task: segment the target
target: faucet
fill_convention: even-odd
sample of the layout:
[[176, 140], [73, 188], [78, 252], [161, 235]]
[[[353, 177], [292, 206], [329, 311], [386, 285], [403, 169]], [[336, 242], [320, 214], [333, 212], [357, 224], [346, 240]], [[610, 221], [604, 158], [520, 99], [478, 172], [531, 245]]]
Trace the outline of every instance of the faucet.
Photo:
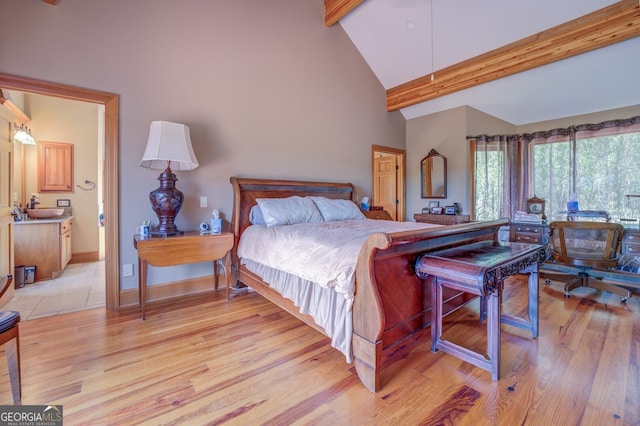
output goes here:
[[36, 195], [32, 195], [31, 197], [30, 204], [30, 209], [34, 209], [37, 204], [40, 204], [39, 200], [38, 202], [38, 198]]

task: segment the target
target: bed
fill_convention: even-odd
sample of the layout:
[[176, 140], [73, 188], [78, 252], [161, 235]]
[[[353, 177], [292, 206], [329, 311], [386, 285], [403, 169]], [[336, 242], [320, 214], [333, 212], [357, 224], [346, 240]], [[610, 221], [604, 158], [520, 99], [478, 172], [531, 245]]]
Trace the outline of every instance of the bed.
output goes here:
[[[325, 335], [331, 338], [333, 346], [345, 354], [347, 361], [352, 362], [361, 381], [371, 392], [378, 392], [383, 386], [382, 373], [384, 367], [397, 360], [418, 344], [428, 344], [431, 315], [430, 280], [418, 278], [414, 271], [415, 260], [421, 253], [486, 240], [497, 240], [499, 227], [509, 224], [507, 220], [471, 223], [451, 226], [433, 226], [408, 222], [404, 224], [390, 221], [359, 220], [359, 227], [373, 226], [373, 230], [357, 244], [352, 255], [346, 256], [354, 259], [353, 280], [345, 283], [333, 278], [322, 284], [313, 281], [314, 275], [301, 278], [285, 271], [293, 262], [276, 258], [274, 262], [283, 261], [282, 267], [260, 263], [238, 255], [250, 256], [247, 247], [257, 245], [259, 251], [275, 253], [281, 251], [265, 249], [262, 242], [245, 243], [263, 225], [252, 225], [253, 214], [252, 209], [258, 202], [265, 203], [271, 199], [279, 200], [300, 197], [319, 197], [331, 200], [353, 200], [355, 191], [352, 184], [243, 178], [231, 177], [234, 199], [231, 227], [235, 241], [232, 257], [239, 284], [247, 286]], [[467, 293], [451, 290], [445, 295], [444, 312], [451, 312], [475, 297]], [[307, 302], [301, 302], [286, 292], [300, 285], [299, 279], [315, 293], [306, 295]], [[326, 303], [337, 306], [334, 313], [314, 312], [314, 307]], [[339, 222], [330, 226], [338, 236], [342, 231]], [[307, 257], [306, 265], [319, 256]], [[300, 225], [296, 225], [275, 228], [294, 228]], [[272, 230], [261, 229], [258, 234]], [[332, 297], [331, 301], [325, 302], [325, 297]], [[315, 226], [311, 223], [299, 226]]]

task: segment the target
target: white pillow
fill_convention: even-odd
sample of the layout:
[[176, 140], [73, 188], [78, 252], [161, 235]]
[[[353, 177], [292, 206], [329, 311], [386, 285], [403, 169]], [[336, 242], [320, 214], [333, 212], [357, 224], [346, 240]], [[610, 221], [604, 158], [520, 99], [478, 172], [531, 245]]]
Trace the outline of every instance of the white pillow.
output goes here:
[[317, 206], [325, 221], [332, 221], [361, 219], [365, 219], [364, 215], [355, 203], [350, 200], [342, 199], [330, 199], [325, 197], [321, 197], [313, 196], [315, 197], [310, 197]]
[[250, 213], [250, 223], [254, 225], [264, 225], [266, 224], [261, 210], [259, 206], [255, 205], [251, 208]]
[[268, 227], [280, 225], [289, 225], [298, 223], [315, 222], [322, 222], [323, 218], [315, 204], [312, 200], [298, 196], [293, 196], [286, 198], [258, 198], [256, 199], [264, 218], [265, 223]]

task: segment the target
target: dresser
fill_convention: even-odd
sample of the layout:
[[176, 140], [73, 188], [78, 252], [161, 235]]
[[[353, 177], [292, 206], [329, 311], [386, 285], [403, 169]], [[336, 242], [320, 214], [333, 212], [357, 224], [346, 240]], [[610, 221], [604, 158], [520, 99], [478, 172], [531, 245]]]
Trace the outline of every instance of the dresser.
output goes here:
[[470, 215], [442, 215], [422, 213], [423, 214], [414, 214], [414, 220], [417, 222], [445, 225], [452, 225], [470, 222]]

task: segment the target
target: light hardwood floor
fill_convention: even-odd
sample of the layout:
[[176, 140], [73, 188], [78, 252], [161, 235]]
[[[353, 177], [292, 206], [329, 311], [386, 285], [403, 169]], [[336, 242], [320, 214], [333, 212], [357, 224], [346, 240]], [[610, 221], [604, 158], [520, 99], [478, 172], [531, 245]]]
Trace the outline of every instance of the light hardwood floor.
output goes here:
[[[640, 297], [634, 295], [625, 306], [617, 297], [586, 288], [576, 290], [570, 299], [564, 298], [561, 284], [541, 285], [540, 308], [540, 337], [533, 341], [526, 332], [503, 325], [501, 381], [491, 382], [490, 374], [446, 354], [430, 352], [429, 340], [383, 371], [384, 390], [374, 395], [364, 388], [342, 354], [331, 348], [328, 339], [254, 293], [225, 300], [224, 291], [149, 304], [147, 321], [141, 321], [138, 308], [114, 312], [95, 309], [24, 321], [20, 325], [23, 384], [23, 404], [63, 404], [65, 425], [253, 424], [386, 425], [636, 425], [640, 424]], [[479, 349], [485, 346], [484, 326], [477, 321], [478, 305], [476, 300], [445, 319], [445, 337]], [[521, 278], [506, 284], [504, 306], [506, 311], [525, 313], [525, 281]], [[0, 404], [11, 404], [6, 367], [0, 366]]]

